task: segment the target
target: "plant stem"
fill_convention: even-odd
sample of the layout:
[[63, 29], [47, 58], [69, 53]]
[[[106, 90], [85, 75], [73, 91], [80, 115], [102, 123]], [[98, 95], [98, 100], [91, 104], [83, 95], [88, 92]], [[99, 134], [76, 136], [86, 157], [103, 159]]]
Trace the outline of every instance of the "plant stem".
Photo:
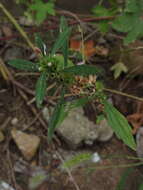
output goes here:
[[141, 101], [143, 102], [143, 98], [142, 98], [132, 95], [125, 93], [115, 90], [107, 88], [103, 88], [103, 90], [109, 92], [119, 95], [128, 97], [136, 100]]
[[0, 7], [4, 13], [13, 24], [22, 36], [26, 41], [27, 43], [34, 52], [35, 50], [35, 49], [33, 44], [30, 40], [27, 35], [21, 27], [17, 22], [16, 20], [11, 14], [4, 6], [1, 2], [0, 5]]

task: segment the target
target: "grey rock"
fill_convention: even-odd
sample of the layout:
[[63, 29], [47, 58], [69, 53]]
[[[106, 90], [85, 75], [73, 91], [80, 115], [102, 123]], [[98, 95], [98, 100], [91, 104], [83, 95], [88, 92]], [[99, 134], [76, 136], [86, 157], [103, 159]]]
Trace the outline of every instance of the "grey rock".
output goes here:
[[108, 124], [106, 120], [102, 120], [98, 125], [95, 124], [86, 117], [84, 116], [84, 112], [82, 108], [78, 108], [78, 109], [71, 111], [68, 116], [63, 122], [60, 127], [56, 129], [56, 131], [68, 145], [71, 149], [75, 149], [80, 146], [81, 146], [83, 142], [86, 144], [91, 145], [97, 140], [104, 142], [109, 140], [112, 137], [113, 133], [113, 132], [111, 128]]
[[[93, 145], [93, 144], [95, 141], [96, 140], [104, 142], [110, 140], [110, 139], [113, 135], [113, 131], [111, 127], [108, 124], [106, 119], [102, 120], [98, 125], [88, 119], [84, 114], [83, 108], [79, 108], [71, 111], [62, 123], [56, 130], [57, 134], [62, 138], [71, 149], [75, 149], [81, 146], [83, 143], [89, 145]], [[49, 109], [45, 107], [43, 110], [43, 116], [47, 122], [49, 121], [50, 117], [50, 109]]]
[[57, 128], [56, 132], [60, 135], [69, 146], [70, 148], [75, 149], [81, 145], [84, 140], [86, 140], [87, 135], [89, 134], [91, 130], [94, 126], [93, 122], [89, 121], [83, 114], [83, 109], [79, 108], [81, 109], [77, 109], [70, 112], [68, 116], [63, 122], [59, 128]]
[[113, 135], [113, 133], [114, 133], [112, 129], [108, 124], [107, 120], [105, 119], [104, 119], [99, 123], [98, 128], [98, 140], [102, 142], [105, 142], [111, 139]]

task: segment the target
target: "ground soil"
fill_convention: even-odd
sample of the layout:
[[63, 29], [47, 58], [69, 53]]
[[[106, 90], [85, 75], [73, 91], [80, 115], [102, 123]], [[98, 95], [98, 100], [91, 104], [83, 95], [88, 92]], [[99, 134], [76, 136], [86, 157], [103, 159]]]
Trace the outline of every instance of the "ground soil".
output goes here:
[[[82, 147], [75, 152], [85, 151], [96, 152], [101, 156], [101, 160], [98, 164], [90, 163], [88, 167], [92, 168], [92, 172], [87, 171], [87, 165], [82, 165], [74, 169], [71, 173], [74, 179], [74, 182], [72, 180], [66, 172], [61, 171], [58, 167], [62, 161], [58, 158], [55, 159], [53, 155], [60, 149], [60, 153], [62, 154], [61, 150], [71, 153], [69, 149], [59, 137], [55, 136], [53, 143], [49, 145], [46, 138], [47, 132], [47, 124], [41, 115], [41, 110], [36, 109], [35, 102], [29, 104], [27, 103], [33, 99], [34, 85], [38, 76], [32, 75], [28, 75], [6, 66], [9, 70], [12, 76], [14, 76], [18, 84], [14, 83], [10, 80], [7, 81], [0, 73], [0, 129], [3, 133], [5, 137], [4, 141], [0, 143], [0, 180], [12, 185], [16, 190], [29, 190], [29, 180], [32, 173], [33, 172], [32, 167], [40, 167], [48, 173], [47, 178], [42, 184], [34, 190], [72, 190], [77, 189], [74, 183], [76, 183], [79, 187], [80, 190], [115, 190], [119, 182], [121, 177], [127, 169], [127, 165], [136, 162], [125, 157], [130, 156], [136, 156], [136, 153], [132, 151], [118, 139], [114, 136], [110, 141], [105, 143], [97, 142], [91, 147]], [[40, 148], [34, 158], [30, 161], [25, 160], [11, 137], [11, 130], [14, 128], [39, 136], [41, 140]], [[103, 60], [103, 67], [107, 68], [107, 74], [105, 83], [111, 87], [118, 89], [122, 86], [123, 88], [123, 80], [125, 80], [124, 85], [127, 86], [123, 90], [129, 93], [142, 96], [141, 90], [142, 88], [142, 77], [138, 76], [134, 79], [127, 81], [125, 79], [125, 74], [113, 83], [113, 76], [109, 69], [111, 65], [112, 61], [110, 63], [106, 59], [106, 64]], [[125, 116], [136, 112], [138, 102], [136, 102], [130, 99], [115, 95], [110, 95], [113, 99], [114, 103]], [[124, 190], [138, 190], [139, 184], [141, 183], [143, 176], [143, 169], [141, 165], [140, 167], [135, 167], [126, 180]], [[0, 42], [0, 55], [2, 60], [4, 61], [7, 48], [15, 46], [16, 38], [11, 41], [4, 41]], [[94, 114], [91, 104], [84, 108], [86, 114], [92, 121], [95, 113]], [[14, 170], [18, 162], [20, 162], [22, 167], [24, 166], [27, 169], [22, 169], [20, 174]], [[26, 58], [32, 54], [29, 49], [24, 49], [24, 57]], [[45, 101], [45, 105], [53, 105], [56, 103], [52, 101]], [[14, 125], [12, 123], [13, 118], [17, 118], [18, 122]], [[96, 166], [101, 167], [113, 166], [110, 168], [97, 169]], [[109, 158], [109, 155], [117, 155], [117, 158], [113, 159]], [[20, 44], [21, 52], [23, 48]], [[102, 59], [99, 55], [98, 60]], [[44, 154], [48, 152], [48, 156]], [[107, 155], [107, 158], [103, 157]]]

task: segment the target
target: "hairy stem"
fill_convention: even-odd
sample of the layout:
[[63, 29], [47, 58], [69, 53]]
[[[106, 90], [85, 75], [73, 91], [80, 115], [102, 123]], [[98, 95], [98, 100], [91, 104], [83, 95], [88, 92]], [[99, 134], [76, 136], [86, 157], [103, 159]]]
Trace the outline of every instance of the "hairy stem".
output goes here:
[[30, 40], [27, 35], [21, 27], [17, 22], [16, 20], [11, 14], [4, 6], [1, 2], [0, 5], [0, 7], [4, 13], [8, 18], [11, 22], [16, 28], [22, 36], [26, 41], [27, 43], [34, 52], [35, 50], [34, 45], [33, 44]]

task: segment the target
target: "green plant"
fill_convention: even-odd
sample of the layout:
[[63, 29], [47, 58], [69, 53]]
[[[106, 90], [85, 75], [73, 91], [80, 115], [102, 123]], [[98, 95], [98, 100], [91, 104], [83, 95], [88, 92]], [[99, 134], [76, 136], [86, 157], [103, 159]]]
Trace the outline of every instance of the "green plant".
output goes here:
[[27, 7], [27, 12], [26, 10], [25, 15], [34, 20], [38, 23], [36, 24], [40, 24], [46, 19], [47, 15], [53, 15], [54, 17], [55, 13], [55, 0], [50, 0], [47, 2], [42, 1], [44, 0], [34, 0], [30, 1], [24, 0], [18, 0], [15, 2], [23, 4]]
[[[111, 104], [107, 100], [107, 98], [103, 91], [104, 87], [97, 77], [103, 74], [103, 70], [97, 67], [84, 64], [80, 65], [75, 65], [72, 61], [68, 59], [68, 41], [71, 30], [68, 26], [65, 18], [61, 16], [60, 26], [60, 30], [59, 35], [50, 52], [47, 54], [45, 45], [42, 40], [37, 34], [36, 41], [38, 56], [36, 63], [24, 60], [18, 59], [10, 61], [8, 64], [18, 69], [26, 70], [31, 71], [40, 72], [40, 76], [36, 84], [36, 105], [40, 108], [44, 100], [46, 93], [47, 86], [52, 82], [56, 82], [57, 86], [61, 86], [61, 95], [49, 122], [48, 129], [48, 138], [49, 142], [51, 141], [55, 128], [59, 126], [64, 119], [68, 114], [70, 110], [76, 108], [76, 107], [85, 105], [89, 100], [96, 99], [98, 103], [103, 105], [103, 113], [109, 122], [110, 125], [113, 129], [118, 137], [124, 141], [124, 143], [134, 150], [136, 149], [136, 145], [133, 137], [131, 132], [131, 128], [128, 123], [124, 116]], [[71, 102], [65, 101], [65, 96], [69, 92], [71, 97], [75, 96], [77, 100], [69, 101]], [[60, 51], [60, 55], [56, 53]]]
[[126, 0], [122, 9], [114, 2], [110, 3], [110, 8], [108, 8], [108, 9], [101, 5], [94, 7], [92, 11], [95, 16], [114, 16], [112, 20], [112, 24], [110, 20], [98, 22], [100, 23], [98, 25], [100, 30], [100, 31], [105, 32], [109, 30], [109, 26], [119, 32], [122, 32], [126, 34], [125, 38], [124, 39], [124, 44], [128, 44], [143, 36], [143, 18], [142, 20], [143, 12], [143, 1], [141, 0]]

